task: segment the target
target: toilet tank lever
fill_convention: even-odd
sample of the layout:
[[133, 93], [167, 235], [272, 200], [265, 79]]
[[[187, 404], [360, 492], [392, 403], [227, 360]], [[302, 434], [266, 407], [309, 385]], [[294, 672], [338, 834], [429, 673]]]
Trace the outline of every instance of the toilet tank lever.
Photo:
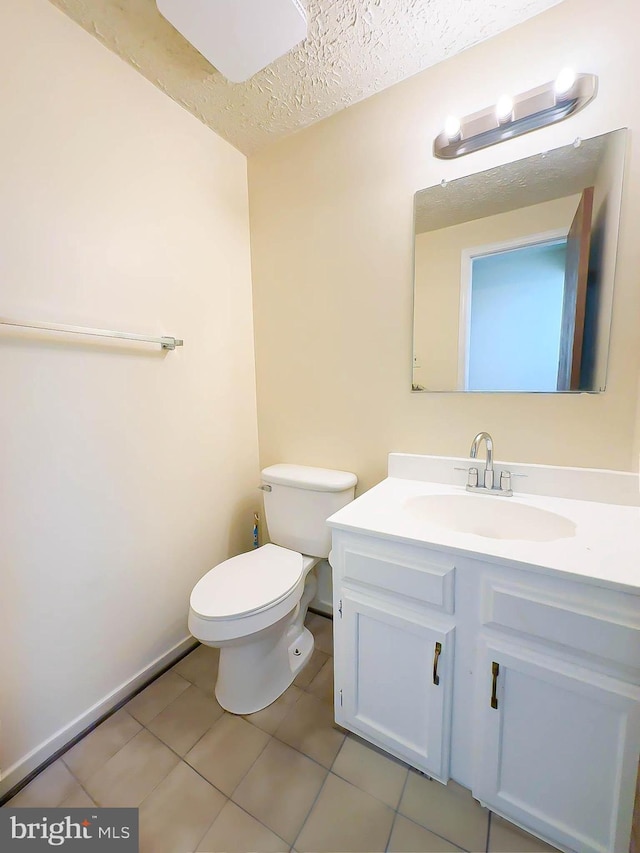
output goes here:
[[272, 490], [272, 486], [268, 484], [263, 484], [258, 487], [258, 489], [259, 489], [266, 492], [271, 492]]

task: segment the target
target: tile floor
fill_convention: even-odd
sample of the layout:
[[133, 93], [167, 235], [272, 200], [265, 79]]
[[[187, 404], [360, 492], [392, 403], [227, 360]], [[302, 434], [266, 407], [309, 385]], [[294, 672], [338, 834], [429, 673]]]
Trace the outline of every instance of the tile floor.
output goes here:
[[204, 646], [198, 647], [45, 770], [6, 805], [11, 806], [128, 806], [139, 807], [141, 853], [236, 853], [384, 851], [435, 853], [465, 850], [498, 853], [540, 853], [553, 849], [482, 808], [467, 791], [452, 781], [445, 788], [334, 726], [333, 720], [332, 661], [332, 627], [329, 619], [311, 613], [307, 621], [317, 643], [310, 663], [281, 698], [265, 710], [242, 718], [225, 713], [213, 696], [218, 652]]

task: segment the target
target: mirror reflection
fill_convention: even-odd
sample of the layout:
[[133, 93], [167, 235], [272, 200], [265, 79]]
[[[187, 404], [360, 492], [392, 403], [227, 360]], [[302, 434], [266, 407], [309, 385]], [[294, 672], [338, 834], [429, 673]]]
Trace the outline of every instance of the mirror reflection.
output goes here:
[[620, 130], [415, 193], [414, 351], [412, 390], [419, 391], [597, 392], [605, 389], [626, 137], [626, 130]]

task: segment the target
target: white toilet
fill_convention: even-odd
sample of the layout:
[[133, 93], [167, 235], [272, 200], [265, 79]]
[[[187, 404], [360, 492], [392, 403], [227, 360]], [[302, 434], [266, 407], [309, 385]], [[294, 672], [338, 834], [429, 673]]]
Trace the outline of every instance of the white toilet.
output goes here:
[[194, 587], [190, 598], [189, 631], [203, 644], [221, 648], [215, 694], [220, 706], [235, 714], [253, 713], [269, 705], [284, 692], [313, 653], [314, 639], [304, 623], [308, 605], [315, 595], [317, 582], [312, 570], [321, 559], [329, 556], [331, 536], [326, 519], [353, 499], [357, 478], [353, 473], [280, 463], [262, 470], [265, 516], [272, 543], [227, 560], [211, 569]]

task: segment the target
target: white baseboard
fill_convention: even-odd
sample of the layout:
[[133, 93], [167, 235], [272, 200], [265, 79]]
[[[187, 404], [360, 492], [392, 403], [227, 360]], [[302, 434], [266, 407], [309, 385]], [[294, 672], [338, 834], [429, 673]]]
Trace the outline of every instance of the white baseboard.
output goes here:
[[156, 659], [126, 682], [121, 685], [27, 754], [21, 758], [0, 775], [0, 798], [60, 749], [73, 740], [78, 734], [91, 725], [126, 698], [134, 693], [146, 682], [151, 680], [156, 674], [176, 660], [197, 644], [190, 635]]
[[333, 605], [332, 601], [323, 598], [315, 597], [310, 604], [310, 608], [312, 608], [312, 612], [316, 612], [322, 615], [329, 617], [333, 617]]

